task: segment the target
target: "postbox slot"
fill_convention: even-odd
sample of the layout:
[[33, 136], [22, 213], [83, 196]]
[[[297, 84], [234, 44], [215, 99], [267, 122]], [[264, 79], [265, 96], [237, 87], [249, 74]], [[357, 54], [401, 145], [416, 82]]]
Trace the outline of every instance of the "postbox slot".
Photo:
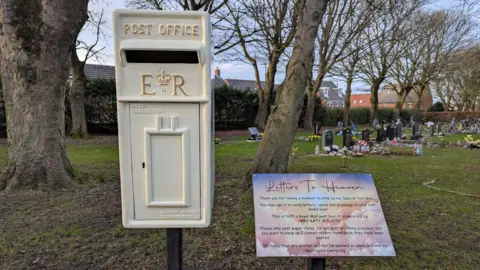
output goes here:
[[125, 50], [125, 52], [127, 63], [151, 63], [174, 64], [198, 64], [199, 62], [198, 51], [183, 51], [161, 50]]

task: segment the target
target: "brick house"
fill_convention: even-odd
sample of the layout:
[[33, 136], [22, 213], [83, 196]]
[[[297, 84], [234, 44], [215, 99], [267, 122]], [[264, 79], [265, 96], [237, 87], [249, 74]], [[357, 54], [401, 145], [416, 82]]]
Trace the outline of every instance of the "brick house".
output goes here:
[[350, 99], [350, 107], [353, 108], [360, 108], [365, 107], [369, 108], [371, 106], [370, 97], [371, 99], [371, 94], [369, 93], [367, 94], [351, 94]]
[[[379, 103], [378, 108], [395, 108], [395, 105], [398, 99], [396, 91], [394, 91], [391, 85], [385, 85], [380, 91], [378, 95]], [[369, 107], [372, 105], [370, 100], [371, 94], [352, 94], [350, 98], [350, 102], [351, 108], [362, 107]], [[430, 88], [427, 86], [422, 96], [421, 105], [421, 109], [426, 110], [432, 106], [433, 102]], [[417, 96], [416, 91], [412, 90], [407, 97], [405, 102], [401, 108], [413, 108], [416, 106]], [[399, 85], [395, 86], [399, 88]]]
[[[397, 94], [394, 90], [391, 85], [385, 85], [381, 90], [378, 95], [379, 103], [379, 108], [395, 108], [395, 105], [398, 99]], [[421, 98], [421, 102], [420, 109], [426, 110], [431, 107], [433, 103], [433, 99], [431, 93], [430, 87], [428, 85]], [[416, 93], [413, 89], [407, 97], [405, 102], [401, 108], [415, 108], [416, 104], [418, 98]], [[400, 87], [397, 83], [396, 87], [398, 88]]]

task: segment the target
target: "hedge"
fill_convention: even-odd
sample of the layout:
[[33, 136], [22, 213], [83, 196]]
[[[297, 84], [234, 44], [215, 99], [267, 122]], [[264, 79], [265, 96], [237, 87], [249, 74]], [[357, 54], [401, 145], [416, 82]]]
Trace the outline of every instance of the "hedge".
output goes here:
[[[344, 107], [317, 107], [315, 113], [314, 122], [320, 122], [324, 126], [336, 126], [338, 121], [343, 121]], [[357, 125], [371, 124], [369, 120], [370, 118], [370, 108], [353, 108], [349, 110], [349, 119]], [[408, 121], [412, 115], [418, 121], [425, 121], [422, 111], [414, 109], [405, 109], [401, 111], [401, 116], [402, 121]], [[377, 112], [377, 117], [379, 121], [391, 121], [394, 117], [394, 109], [388, 108], [379, 108]]]
[[[226, 86], [215, 88], [214, 93], [215, 110], [214, 114], [216, 130], [226, 130], [245, 129], [254, 125], [254, 121], [258, 108], [258, 98], [255, 92], [236, 89]], [[85, 107], [87, 120], [88, 129], [91, 134], [117, 134], [117, 128], [116, 92], [114, 80], [94, 79], [88, 81], [85, 95], [86, 101]], [[401, 115], [402, 120], [408, 121], [413, 114], [417, 120], [424, 121], [449, 121], [454, 117], [457, 119], [462, 119], [467, 117], [474, 118], [480, 118], [480, 112], [424, 112], [413, 109], [403, 109]], [[323, 107], [317, 97], [316, 103], [316, 107], [313, 118], [314, 122], [319, 122], [324, 126], [335, 126], [339, 120], [343, 120], [343, 108], [338, 108]], [[370, 116], [370, 108], [354, 108], [349, 111], [349, 118], [357, 125], [371, 124], [369, 120]], [[380, 121], [384, 120], [389, 121], [393, 118], [394, 110], [390, 108], [379, 108], [377, 117]], [[0, 119], [3, 125], [0, 131], [0, 137], [4, 132], [5, 125], [4, 106], [0, 107]], [[67, 96], [66, 98], [65, 111], [67, 122], [71, 117], [70, 108]], [[303, 126], [303, 116], [305, 112], [303, 108], [299, 121], [299, 126]], [[273, 93], [270, 103], [272, 104], [275, 100], [275, 93]], [[0, 103], [3, 103], [1, 92], [0, 94]], [[305, 96], [304, 105], [307, 101]]]

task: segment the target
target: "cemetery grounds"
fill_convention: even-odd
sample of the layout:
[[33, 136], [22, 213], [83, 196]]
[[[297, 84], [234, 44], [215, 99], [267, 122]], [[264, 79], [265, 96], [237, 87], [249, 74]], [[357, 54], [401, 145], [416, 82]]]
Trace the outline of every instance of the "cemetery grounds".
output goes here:
[[[121, 223], [121, 205], [117, 137], [94, 137], [86, 141], [69, 140], [67, 144], [69, 157], [79, 178], [72, 186], [63, 191], [22, 191], [11, 194], [0, 193], [0, 269], [165, 269], [166, 262], [165, 229], [124, 229]], [[461, 148], [424, 148], [422, 156], [375, 156], [348, 158], [346, 168], [341, 157], [317, 157], [311, 155], [316, 145], [321, 145], [321, 141], [295, 142], [296, 154], [289, 167], [289, 172], [328, 173], [369, 173], [373, 176], [397, 255], [392, 258], [327, 258], [327, 269], [480, 269], [480, 197], [467, 196], [426, 187], [423, 183], [430, 182], [431, 186], [456, 192], [480, 195], [480, 151]], [[305, 269], [305, 258], [257, 258], [255, 249], [253, 201], [251, 191], [245, 191], [242, 184], [256, 152], [258, 143], [246, 142], [247, 136], [236, 136], [223, 139], [216, 147], [216, 186], [212, 225], [206, 229], [184, 229], [184, 261], [188, 269]], [[4, 140], [0, 146], [0, 163], [3, 167], [7, 161], [7, 146]], [[335, 135], [335, 144], [341, 145], [341, 137]], [[456, 142], [458, 136], [444, 139]], [[305, 136], [310, 134], [304, 133], [296, 136]]]

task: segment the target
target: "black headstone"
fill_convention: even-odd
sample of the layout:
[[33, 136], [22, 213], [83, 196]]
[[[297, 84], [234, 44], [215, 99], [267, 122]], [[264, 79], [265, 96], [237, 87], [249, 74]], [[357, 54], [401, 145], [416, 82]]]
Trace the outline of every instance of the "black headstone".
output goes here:
[[396, 126], [396, 137], [401, 139], [402, 138], [403, 130], [403, 126], [402, 122], [399, 122]]
[[322, 147], [324, 147], [329, 146], [329, 147], [333, 146], [334, 141], [334, 136], [333, 131], [332, 131], [328, 129], [324, 131], [322, 137]]
[[348, 148], [352, 146], [353, 144], [352, 132], [350, 128], [345, 128], [343, 131], [343, 146]]
[[384, 141], [385, 139], [385, 132], [383, 128], [379, 128], [378, 130], [377, 128], [377, 133], [376, 142], [379, 143]]
[[394, 131], [394, 127], [390, 126], [392, 125], [387, 125], [386, 132], [386, 136], [389, 140], [393, 140], [395, 136]]
[[435, 131], [435, 127], [433, 124], [431, 127], [431, 136], [434, 136]]
[[366, 130], [362, 130], [361, 137], [363, 141], [369, 141], [370, 131], [369, 129], [364, 129]]

